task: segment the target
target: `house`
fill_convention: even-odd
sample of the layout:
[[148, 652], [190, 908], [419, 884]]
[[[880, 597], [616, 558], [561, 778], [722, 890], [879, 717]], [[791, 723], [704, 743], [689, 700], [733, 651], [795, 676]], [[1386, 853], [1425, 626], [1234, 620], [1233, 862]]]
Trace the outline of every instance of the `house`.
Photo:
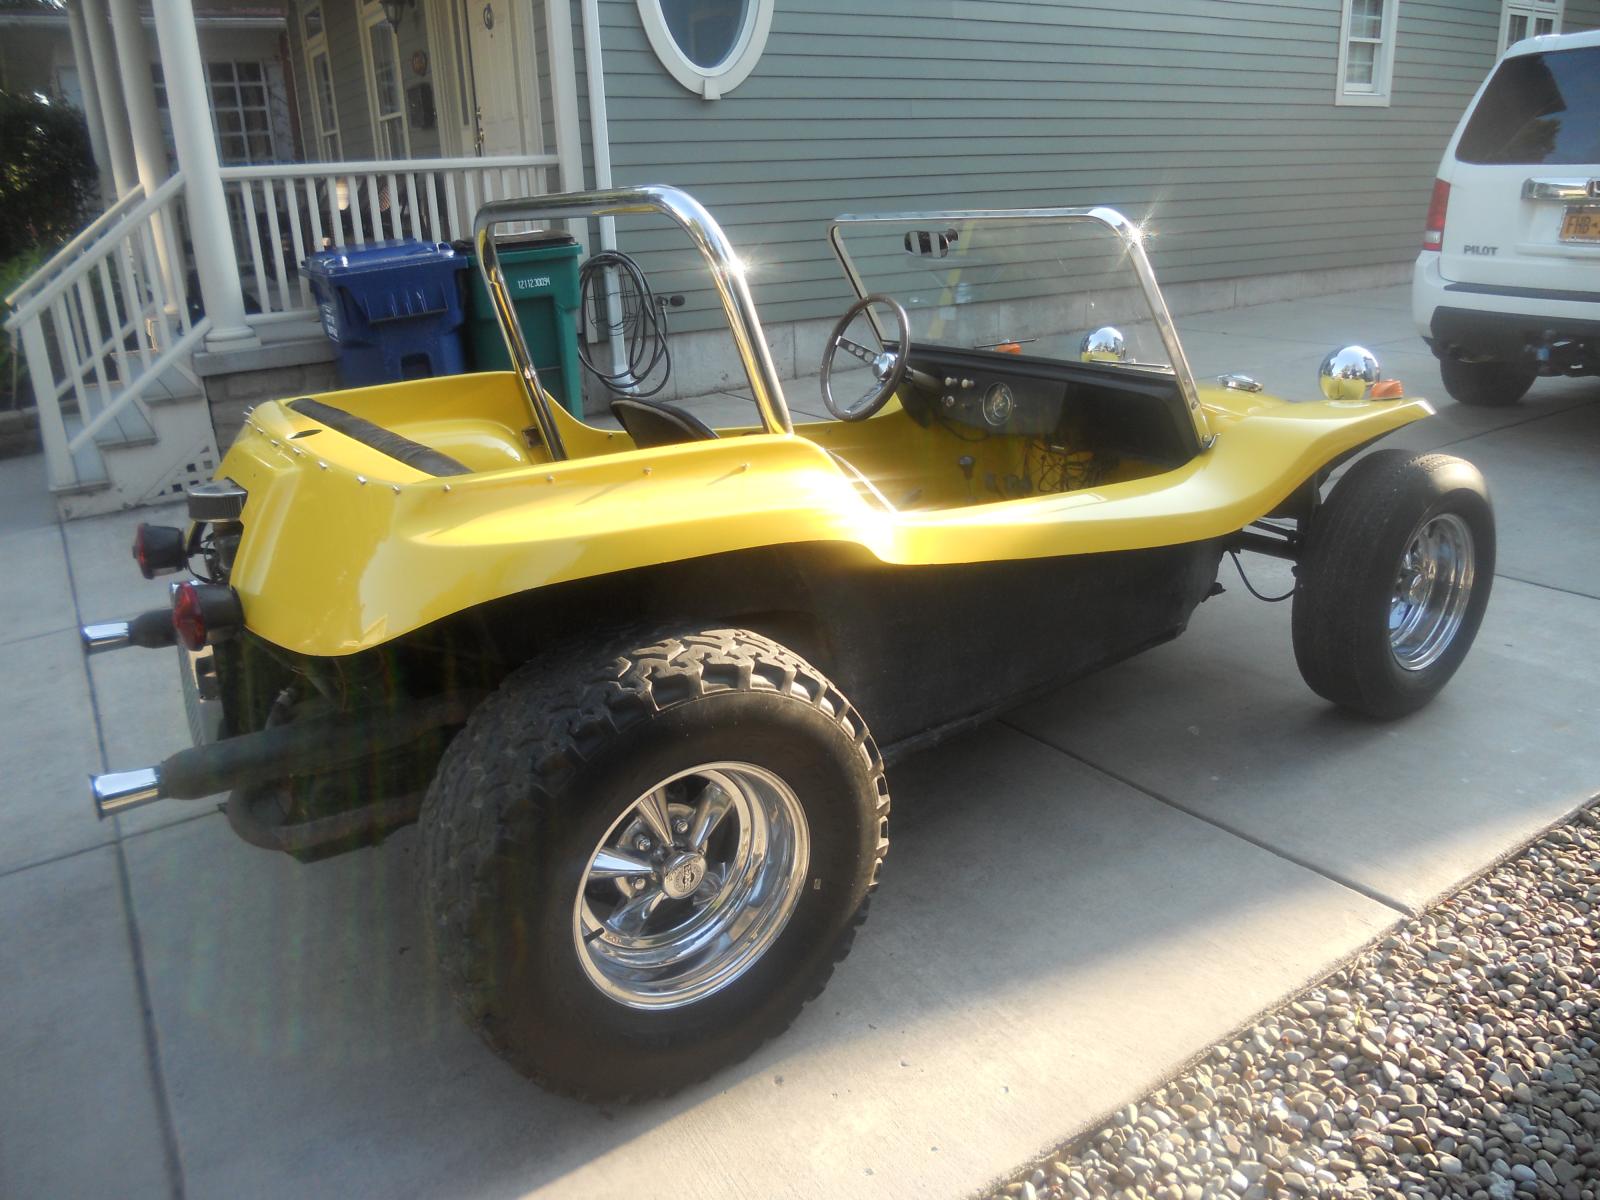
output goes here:
[[[288, 110], [267, 147], [238, 147], [247, 116], [220, 100], [211, 74], [226, 57], [204, 52], [192, 0], [153, 0], [153, 39], [132, 0], [66, 0], [73, 68], [92, 133], [97, 113], [118, 199], [94, 225], [15, 295], [9, 326], [27, 353], [55, 490], [69, 515], [144, 502], [206, 473], [251, 400], [332, 386], [331, 354], [297, 264], [314, 248], [394, 236], [458, 239], [487, 198], [643, 182], [676, 182], [704, 200], [743, 251], [781, 374], [808, 376], [847, 294], [824, 237], [827, 219], [842, 211], [1111, 203], [1152, 231], [1151, 253], [1176, 313], [1398, 282], [1410, 268], [1437, 158], [1465, 104], [1506, 44], [1525, 35], [1600, 27], [1600, 0], [957, 0], [862, 7], [844, 0], [283, 0], [276, 64]], [[652, 233], [620, 221], [613, 237], [684, 300], [671, 310], [675, 373], [666, 395], [688, 396], [728, 384], [736, 365], [711, 294], [678, 277]], [[574, 229], [590, 250], [612, 241], [611, 229]], [[164, 97], [136, 61], [159, 57]], [[175, 169], [161, 133], [169, 111]]]
[[[299, 160], [302, 155], [288, 48], [286, 12], [276, 4], [213, 4], [195, 9], [195, 21], [211, 103], [219, 127], [218, 156], [224, 165]], [[84, 59], [88, 59], [87, 32], [81, 21], [81, 11], [41, 6], [0, 13], [0, 88], [15, 93], [35, 95], [86, 112], [85, 81], [93, 65], [79, 62], [74, 39], [83, 39]], [[160, 60], [153, 37], [153, 17], [146, 11], [139, 18], [144, 33], [139, 43], [150, 71], [170, 167], [176, 164]], [[108, 204], [119, 199], [116, 172], [105, 137], [103, 118], [97, 102], [89, 128], [102, 188]], [[91, 95], [97, 95], [93, 77], [86, 80]]]

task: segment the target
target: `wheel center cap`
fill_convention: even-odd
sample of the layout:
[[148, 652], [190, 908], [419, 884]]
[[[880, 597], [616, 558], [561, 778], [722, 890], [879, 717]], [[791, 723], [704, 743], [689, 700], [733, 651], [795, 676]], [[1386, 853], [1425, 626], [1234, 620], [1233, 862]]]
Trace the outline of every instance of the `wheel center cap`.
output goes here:
[[662, 887], [668, 898], [681, 899], [692, 894], [704, 879], [707, 865], [703, 856], [695, 853], [683, 852], [670, 858], [662, 869]]

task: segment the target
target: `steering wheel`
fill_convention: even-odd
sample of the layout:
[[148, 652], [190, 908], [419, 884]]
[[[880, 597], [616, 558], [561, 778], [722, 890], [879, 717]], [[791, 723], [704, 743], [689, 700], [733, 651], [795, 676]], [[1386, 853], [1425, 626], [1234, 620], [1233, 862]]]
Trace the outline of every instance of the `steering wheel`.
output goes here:
[[[909, 321], [903, 306], [887, 295], [871, 294], [854, 303], [832, 330], [823, 354], [820, 373], [820, 382], [823, 403], [833, 416], [844, 421], [862, 421], [876, 414], [894, 394], [906, 377], [909, 351]], [[874, 374], [875, 384], [851, 404], [841, 405], [834, 399], [831, 383], [834, 362], [840, 350], [868, 365]], [[875, 351], [846, 337], [846, 332], [853, 321], [876, 304], [891, 311], [896, 321], [897, 337], [894, 346], [886, 345]]]

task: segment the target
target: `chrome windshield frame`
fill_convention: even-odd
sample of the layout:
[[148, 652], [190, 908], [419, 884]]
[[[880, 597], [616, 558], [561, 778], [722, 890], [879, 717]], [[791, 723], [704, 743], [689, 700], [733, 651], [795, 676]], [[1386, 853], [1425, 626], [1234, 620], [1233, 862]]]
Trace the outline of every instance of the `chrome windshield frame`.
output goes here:
[[938, 225], [975, 221], [1095, 222], [1107, 228], [1123, 243], [1153, 317], [1201, 449], [1210, 448], [1215, 439], [1201, 404], [1195, 380], [1143, 246], [1143, 234], [1139, 227], [1120, 212], [1105, 206], [1090, 207], [962, 210], [873, 214], [846, 214], [835, 217], [829, 227], [829, 241], [857, 296], [863, 298], [868, 294], [859, 273], [842, 239], [841, 228], [848, 225], [880, 225], [924, 223]]
[[496, 226], [513, 223], [548, 225], [554, 222], [653, 213], [665, 216], [682, 228], [706, 261], [767, 433], [792, 434], [793, 424], [745, 276], [743, 264], [722, 229], [701, 204], [682, 190], [664, 185], [643, 185], [599, 191], [566, 193], [490, 202], [478, 209], [473, 228], [479, 268], [492, 301], [513, 366], [552, 461], [567, 458], [565, 446], [520, 327], [499, 261], [493, 232]]

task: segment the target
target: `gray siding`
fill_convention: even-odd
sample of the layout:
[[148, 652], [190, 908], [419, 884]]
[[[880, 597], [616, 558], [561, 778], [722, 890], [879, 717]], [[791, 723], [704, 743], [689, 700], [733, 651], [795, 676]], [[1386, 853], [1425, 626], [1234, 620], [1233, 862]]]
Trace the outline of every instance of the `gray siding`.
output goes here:
[[1600, 28], [1600, 0], [1567, 0], [1562, 30], [1566, 32], [1578, 32]]
[[[871, 7], [848, 0], [780, 0], [764, 55], [745, 84], [715, 103], [691, 95], [668, 75], [645, 40], [634, 0], [601, 0], [614, 176], [618, 183], [680, 183], [705, 202], [756, 266], [751, 282], [767, 323], [836, 315], [847, 293], [824, 240], [827, 219], [841, 211], [1111, 203], [1157, 230], [1150, 251], [1166, 283], [1402, 262], [1414, 256], [1435, 166], [1464, 104], [1493, 63], [1501, 0], [1401, 0], [1391, 106], [1341, 107], [1334, 104], [1340, 0], [1142, 0], [1138, 3], [885, 0]], [[664, 251], [671, 239], [633, 226], [622, 247], [648, 254], [661, 291], [690, 287], [689, 258]], [[1566, 29], [1600, 23], [1600, 0], [1569, 0]], [[697, 292], [674, 328], [709, 328], [708, 296]]]

